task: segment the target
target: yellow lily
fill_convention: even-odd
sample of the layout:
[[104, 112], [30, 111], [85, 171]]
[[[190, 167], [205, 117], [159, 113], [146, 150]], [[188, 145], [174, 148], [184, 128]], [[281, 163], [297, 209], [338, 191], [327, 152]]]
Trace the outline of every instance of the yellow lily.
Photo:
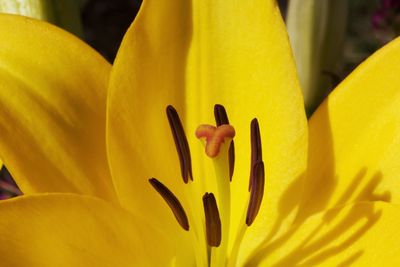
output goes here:
[[[365, 62], [339, 86], [320, 107], [307, 125], [302, 99], [284, 26], [274, 0], [234, 1], [147, 1], [143, 3], [139, 15], [125, 36], [112, 70], [104, 60], [79, 40], [48, 24], [16, 16], [0, 15], [0, 155], [25, 195], [0, 203], [0, 253], [3, 266], [332, 266], [395, 266], [400, 264], [398, 226], [400, 222], [398, 175], [400, 171], [397, 156], [400, 149], [400, 75], [400, 39], [392, 42]], [[229, 142], [234, 135], [236, 159], [231, 183]], [[207, 155], [194, 134], [207, 138]], [[220, 128], [201, 123], [213, 124], [213, 108]], [[181, 126], [186, 130], [190, 153], [190, 158]], [[234, 128], [227, 125], [224, 107]], [[249, 175], [253, 183], [249, 192]]]

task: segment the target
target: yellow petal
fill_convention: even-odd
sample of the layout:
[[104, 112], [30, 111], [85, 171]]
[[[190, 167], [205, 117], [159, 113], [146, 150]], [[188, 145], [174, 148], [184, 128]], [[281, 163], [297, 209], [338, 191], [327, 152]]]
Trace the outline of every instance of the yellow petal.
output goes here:
[[399, 181], [400, 167], [399, 163], [400, 147], [400, 64], [400, 38], [384, 47], [359, 66], [328, 98], [319, 108], [309, 122], [310, 150], [309, 171], [305, 184], [304, 197], [302, 205], [303, 211], [299, 217], [304, 217], [311, 213], [341, 204], [351, 202], [355, 200], [381, 200], [400, 203], [400, 192]]
[[105, 141], [106, 90], [110, 69], [110, 65], [87, 45], [71, 35], [46, 23], [22, 17], [7, 15], [0, 15], [0, 60], [0, 156], [24, 193], [45, 192], [78, 192], [102, 197], [108, 199], [113, 198], [113, 191], [106, 158]]
[[286, 233], [273, 241], [253, 255], [246, 266], [272, 266], [277, 267], [298, 266], [400, 266], [400, 256], [398, 247], [400, 236], [398, 229], [400, 221], [400, 206], [383, 202], [365, 202], [334, 209], [314, 215], [299, 225], [295, 225]]
[[[148, 216], [164, 218], [158, 205], [163, 205], [147, 183], [147, 178], [154, 176], [162, 180], [179, 194], [183, 183], [180, 177], [179, 164], [165, 113], [166, 105], [175, 105], [183, 120], [191, 147], [195, 182], [207, 182], [201, 193], [214, 190], [213, 183], [209, 182], [214, 177], [212, 164], [205, 154], [202, 145], [194, 136], [195, 130], [200, 123], [213, 123], [213, 106], [218, 103], [226, 107], [231, 122], [236, 128], [236, 167], [233, 185], [233, 233], [235, 233], [248, 197], [247, 187], [250, 170], [250, 121], [257, 116], [261, 125], [267, 178], [266, 187], [268, 191], [261, 211], [244, 242], [248, 251], [264, 238], [273, 225], [283, 225], [282, 221], [294, 208], [300, 177], [306, 166], [306, 121], [300, 92], [284, 26], [276, 2], [269, 0], [243, 2], [239, 1], [158, 1], [148, 0], [143, 3], [141, 10], [133, 25], [127, 32], [114, 65], [111, 77], [108, 117], [108, 138], [110, 162], [118, 193], [124, 204], [134, 210], [139, 210]], [[201, 201], [200, 197], [191, 195], [193, 201]], [[286, 201], [287, 197], [281, 197], [285, 192], [293, 201]], [[278, 218], [278, 213], [282, 215], [275, 222], [272, 218]], [[292, 191], [286, 192], [290, 183]]]
[[166, 205], [160, 197], [148, 183], [149, 178], [154, 177], [166, 184], [182, 200], [179, 186], [184, 183], [180, 177], [179, 163], [166, 114], [166, 108], [168, 104], [174, 105], [178, 112], [183, 115], [185, 59], [187, 51], [187, 40], [190, 36], [190, 32], [182, 18], [189, 9], [188, 1], [154, 1], [150, 0], [143, 3], [137, 17], [125, 36], [118, 52], [110, 79], [110, 86], [107, 125], [107, 137], [109, 157], [113, 179], [121, 203], [131, 210], [139, 212], [160, 223], [177, 225]]
[[51, 267], [58, 266], [62, 267], [79, 266], [167, 266], [172, 259], [173, 251], [164, 235], [143, 221], [124, 210], [105, 201], [95, 198], [66, 193], [55, 193], [26, 196], [0, 202], [0, 211], [2, 215], [0, 219], [0, 253], [2, 266], [36, 266]]

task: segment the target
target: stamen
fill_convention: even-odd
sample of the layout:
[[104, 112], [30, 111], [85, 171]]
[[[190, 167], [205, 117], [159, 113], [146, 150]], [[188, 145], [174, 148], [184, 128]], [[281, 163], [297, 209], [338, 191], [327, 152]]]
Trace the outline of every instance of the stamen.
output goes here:
[[212, 158], [216, 157], [219, 154], [220, 148], [226, 137], [227, 138], [232, 139], [235, 135], [235, 131], [233, 127], [225, 124], [220, 126], [216, 127], [209, 125], [200, 125], [197, 129], [195, 134], [197, 138], [206, 138], [206, 146], [205, 150], [207, 155]]
[[248, 207], [246, 219], [246, 224], [249, 226], [253, 223], [259, 211], [263, 197], [264, 191], [265, 174], [264, 169], [264, 164], [262, 161], [258, 161], [258, 162], [254, 164], [252, 172], [253, 172], [252, 181], [252, 185], [249, 205]]
[[150, 183], [154, 188], [162, 197], [166, 202], [172, 211], [176, 219], [183, 229], [187, 231], [189, 230], [189, 224], [187, 216], [181, 204], [175, 195], [164, 185], [155, 178], [148, 179]]
[[217, 247], [220, 245], [221, 241], [221, 222], [217, 205], [216, 200], [213, 194], [214, 193], [206, 193], [203, 197], [203, 203], [205, 216], [206, 226], [206, 232], [208, 245], [213, 247]]
[[251, 158], [250, 175], [249, 188], [248, 190], [250, 191], [252, 187], [253, 176], [253, 172], [254, 166], [257, 162], [262, 161], [262, 150], [260, 132], [258, 121], [255, 117], [251, 122]]
[[214, 114], [217, 126], [219, 126], [225, 124], [229, 124], [229, 122], [226, 111], [224, 107], [225, 106], [219, 105], [221, 104], [216, 104], [214, 107]]
[[170, 105], [168, 105], [166, 111], [169, 123], [174, 140], [179, 157], [182, 177], [185, 183], [188, 183], [189, 178], [193, 181], [191, 158], [188, 142], [179, 116], [175, 108]]
[[[229, 126], [229, 120], [225, 109], [224, 106], [220, 105], [221, 104], [216, 104], [214, 107], [214, 114], [217, 126], [220, 126], [224, 124], [228, 124]], [[234, 170], [235, 156], [234, 141], [232, 140], [230, 145], [228, 154], [229, 160], [229, 169], [230, 181], [232, 181], [232, 178]]]

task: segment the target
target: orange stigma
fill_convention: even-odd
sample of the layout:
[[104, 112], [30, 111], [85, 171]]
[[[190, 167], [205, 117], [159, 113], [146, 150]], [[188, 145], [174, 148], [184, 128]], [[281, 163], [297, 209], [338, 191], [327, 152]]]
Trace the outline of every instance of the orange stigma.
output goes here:
[[223, 144], [226, 139], [232, 140], [235, 135], [235, 130], [230, 124], [224, 124], [217, 127], [210, 125], [200, 125], [197, 129], [195, 133], [197, 138], [202, 139], [200, 138], [205, 138], [206, 144], [205, 151], [208, 156], [212, 158], [216, 157], [219, 154], [221, 145]]

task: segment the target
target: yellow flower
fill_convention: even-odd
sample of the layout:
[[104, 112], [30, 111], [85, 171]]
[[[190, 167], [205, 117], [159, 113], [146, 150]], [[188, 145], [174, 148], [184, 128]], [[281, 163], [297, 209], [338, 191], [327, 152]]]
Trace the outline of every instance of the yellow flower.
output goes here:
[[[47, 24], [25, 18], [2, 15], [0, 21], [0, 156], [26, 195], [0, 203], [0, 253], [2, 266], [160, 266], [235, 266], [396, 266], [400, 264], [399, 248], [400, 198], [398, 153], [400, 149], [400, 40], [392, 42], [365, 62], [339, 86], [316, 112], [307, 126], [302, 99], [284, 26], [274, 0], [236, 1], [159, 1], [147, 0], [125, 37], [112, 70], [102, 58], [77, 39]], [[234, 174], [230, 183], [229, 142], [234, 133], [235, 152]], [[224, 107], [233, 126], [212, 127], [214, 107], [219, 122], [226, 122]], [[207, 139], [209, 158], [194, 133]], [[179, 120], [187, 134], [190, 158]], [[249, 187], [250, 168], [252, 179], [251, 193]]]

